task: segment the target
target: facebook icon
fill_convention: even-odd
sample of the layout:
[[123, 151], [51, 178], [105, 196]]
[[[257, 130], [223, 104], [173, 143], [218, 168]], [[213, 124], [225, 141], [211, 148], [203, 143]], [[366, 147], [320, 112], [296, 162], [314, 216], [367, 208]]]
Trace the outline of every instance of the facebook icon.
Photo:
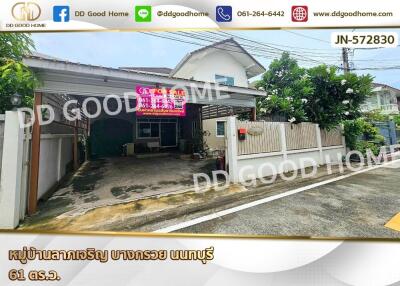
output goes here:
[[70, 18], [70, 7], [68, 6], [54, 6], [53, 9], [53, 21], [56, 22], [69, 22]]

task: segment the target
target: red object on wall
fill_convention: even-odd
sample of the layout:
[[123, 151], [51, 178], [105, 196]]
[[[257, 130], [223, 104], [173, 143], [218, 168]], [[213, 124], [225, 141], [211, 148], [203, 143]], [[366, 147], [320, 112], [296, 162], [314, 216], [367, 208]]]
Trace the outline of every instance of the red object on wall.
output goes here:
[[247, 131], [245, 128], [239, 128], [238, 131], [238, 139], [241, 140], [241, 141], [246, 139], [246, 135]]

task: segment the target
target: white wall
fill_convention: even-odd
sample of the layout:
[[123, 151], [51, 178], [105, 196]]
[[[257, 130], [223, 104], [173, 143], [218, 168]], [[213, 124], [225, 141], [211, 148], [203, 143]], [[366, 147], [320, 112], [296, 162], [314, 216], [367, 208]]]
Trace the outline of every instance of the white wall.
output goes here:
[[179, 71], [175, 75], [175, 77], [189, 79], [193, 77], [194, 81], [195, 80], [210, 82], [215, 82], [215, 74], [226, 76], [230, 76], [234, 78], [234, 86], [248, 87], [248, 80], [246, 74], [245, 69], [233, 56], [228, 53], [221, 51], [217, 50], [209, 53], [200, 59], [191, 59], [183, 65]]
[[14, 228], [19, 224], [20, 216], [20, 208], [23, 161], [23, 145], [24, 129], [19, 127], [18, 113], [14, 111], [7, 111], [5, 116], [4, 137], [3, 148], [0, 188], [0, 229], [10, 229]]
[[53, 187], [58, 183], [66, 173], [67, 169], [66, 168], [67, 164], [73, 160], [72, 151], [72, 145], [73, 139], [72, 135], [59, 135], [41, 134], [40, 157], [40, 165], [38, 185], [38, 200], [42, 197]]
[[[329, 163], [334, 164], [341, 161], [342, 156], [346, 154], [346, 148], [344, 144], [344, 139], [342, 136], [342, 145], [326, 147], [322, 147], [321, 142], [321, 134], [317, 125], [315, 123], [315, 131], [317, 135], [317, 148], [292, 150], [287, 151], [286, 144], [285, 127], [284, 123], [280, 123], [280, 135], [281, 147], [279, 151], [275, 152], [255, 153], [243, 155], [238, 155], [237, 144], [237, 122], [235, 117], [228, 117], [227, 120], [227, 161], [229, 165], [229, 174], [231, 182], [242, 182], [256, 178], [260, 178], [270, 176], [275, 173], [279, 174], [294, 170], [302, 169], [307, 167], [323, 165]], [[329, 156], [329, 161], [326, 160], [326, 156]]]
[[[26, 210], [29, 171], [30, 135], [25, 133], [24, 129], [19, 127], [18, 113], [15, 111], [7, 111], [5, 116], [4, 131], [4, 136], [1, 165], [0, 196], [0, 229], [11, 229], [17, 227], [20, 220], [24, 218]], [[72, 135], [61, 135], [41, 134], [41, 141], [38, 199], [53, 187], [66, 173], [66, 167], [68, 163], [72, 161]]]
[[[5, 116], [4, 114], [0, 114], [0, 177], [1, 175], [1, 166], [3, 151], [2, 153], [3, 149], [4, 131], [5, 123]], [[1, 176], [0, 179], [1, 181]]]
[[[267, 163], [273, 165], [278, 174], [286, 172], [314, 166], [318, 166], [326, 164], [325, 157], [326, 156], [330, 157], [329, 163], [335, 164], [339, 162], [340, 158], [345, 155], [345, 148], [341, 146], [335, 148], [323, 148], [323, 160], [321, 161], [319, 150], [308, 150], [305, 152], [287, 154], [287, 158], [285, 161], [283, 153], [280, 152], [276, 154], [266, 153], [261, 156], [239, 156], [237, 166], [238, 177], [239, 181], [244, 181], [256, 178], [265, 177], [273, 175], [273, 169], [265, 164]], [[290, 161], [294, 163], [294, 165], [287, 163], [281, 163], [286, 161]]]

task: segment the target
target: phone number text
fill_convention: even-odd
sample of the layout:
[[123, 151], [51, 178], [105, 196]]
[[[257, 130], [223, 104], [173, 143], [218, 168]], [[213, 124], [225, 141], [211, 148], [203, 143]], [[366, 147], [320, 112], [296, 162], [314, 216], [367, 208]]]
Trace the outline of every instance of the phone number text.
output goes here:
[[284, 11], [250, 11], [242, 10], [237, 12], [237, 16], [240, 17], [284, 17], [285, 13]]

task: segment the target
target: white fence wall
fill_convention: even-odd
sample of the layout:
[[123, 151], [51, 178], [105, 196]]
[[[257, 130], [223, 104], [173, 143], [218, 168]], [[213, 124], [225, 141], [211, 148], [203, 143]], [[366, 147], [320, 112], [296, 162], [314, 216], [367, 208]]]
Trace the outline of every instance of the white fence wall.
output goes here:
[[[0, 190], [0, 228], [7, 229], [15, 228], [24, 217], [27, 209], [30, 162], [30, 150], [31, 136], [28, 129], [24, 129], [19, 127], [18, 113], [14, 111], [7, 111], [4, 120], [0, 115], [0, 133], [5, 132], [2, 139], [0, 135], [0, 159], [1, 167]], [[40, 161], [38, 195], [38, 200], [42, 197], [55, 186], [68, 172], [67, 165], [71, 163], [73, 159], [73, 135], [43, 134], [41, 136]]]
[[24, 129], [19, 127], [19, 122], [17, 112], [7, 111], [5, 115], [3, 148], [2, 153], [2, 162], [0, 188], [0, 228], [5, 229], [10, 229], [14, 228], [19, 224], [20, 214], [20, 209], [22, 182], [23, 156], [23, 147]]
[[[2, 150], [3, 150], [4, 132], [5, 120], [5, 116], [4, 114], [0, 114], [0, 177], [1, 175], [1, 165], [3, 153]], [[1, 181], [1, 176], [0, 179]]]
[[72, 149], [73, 139], [73, 135], [63, 135], [41, 134], [40, 157], [39, 164], [40, 168], [39, 171], [38, 194], [38, 199], [42, 198], [45, 194], [55, 186], [64, 176], [67, 172], [67, 166], [73, 159]]
[[[346, 154], [346, 150], [343, 136], [336, 129], [332, 132], [321, 131], [317, 124], [305, 123], [291, 126], [287, 123], [263, 122], [238, 122], [235, 117], [229, 117], [227, 121], [227, 161], [229, 172], [231, 182], [237, 182], [274, 175], [274, 171], [281, 173], [316, 165], [321, 165], [329, 163], [337, 163]], [[262, 134], [259, 129], [256, 135], [246, 134], [246, 138], [243, 142], [238, 140], [238, 128], [260, 128], [264, 129]], [[279, 148], [274, 148], [272, 152], [254, 152], [254, 150], [260, 150], [259, 145], [273, 146], [272, 141], [279, 142]], [[278, 134], [277, 132], [270, 130], [279, 130]], [[338, 145], [332, 145], [334, 141]], [[242, 149], [240, 145], [247, 147]], [[252, 144], [255, 148], [249, 148]], [[246, 150], [247, 154], [242, 151]]]

